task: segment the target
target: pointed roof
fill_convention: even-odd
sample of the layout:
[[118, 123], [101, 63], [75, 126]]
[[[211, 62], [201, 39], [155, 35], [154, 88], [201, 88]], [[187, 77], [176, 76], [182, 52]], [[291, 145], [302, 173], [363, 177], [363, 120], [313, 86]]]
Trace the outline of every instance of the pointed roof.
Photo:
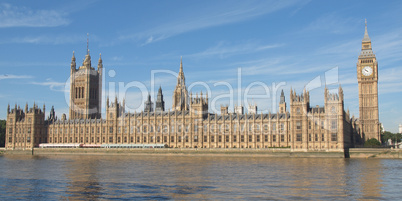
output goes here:
[[361, 54], [360, 52], [359, 58], [370, 58], [375, 57], [375, 55], [372, 49], [371, 44], [371, 39], [369, 37], [367, 29], [367, 19], [365, 22], [365, 31], [364, 36], [362, 40], [362, 47]]
[[98, 68], [103, 68], [103, 61], [102, 63], [101, 52], [99, 55], [98, 66]]
[[183, 70], [182, 56], [181, 58], [180, 63], [180, 69], [177, 79], [178, 77], [177, 82], [177, 86], [179, 86], [179, 84], [182, 88], [184, 84], [185, 86], [185, 78]]
[[148, 93], [147, 103], [148, 101], [151, 102], [151, 95]]
[[282, 88], [280, 99], [280, 104], [285, 103], [285, 98], [283, 89]]
[[76, 66], [76, 62], [75, 53], [73, 50], [73, 54], [71, 60], [71, 68], [75, 68]]
[[83, 64], [83, 66], [90, 67], [91, 67], [91, 57], [88, 49], [87, 55], [85, 57]]
[[182, 61], [182, 57], [181, 55], [180, 67], [180, 71], [178, 72], [183, 72], [183, 66]]
[[89, 55], [89, 33], [87, 33], [87, 55]]
[[158, 92], [158, 96], [160, 94], [162, 94], [162, 90], [160, 85]]
[[367, 29], [367, 20], [365, 20], [365, 31], [364, 36], [362, 41], [365, 42], [370, 42], [371, 40], [369, 37]]

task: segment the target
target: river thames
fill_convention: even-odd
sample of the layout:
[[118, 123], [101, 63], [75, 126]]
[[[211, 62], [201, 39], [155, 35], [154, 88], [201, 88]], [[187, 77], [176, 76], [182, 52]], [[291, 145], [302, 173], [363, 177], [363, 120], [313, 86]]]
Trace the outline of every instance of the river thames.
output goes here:
[[228, 200], [236, 199], [247, 200], [293, 200], [297, 199], [308, 200], [323, 199], [327, 200], [352, 199], [398, 199], [402, 196], [400, 192], [402, 188], [401, 176], [402, 160], [375, 159], [272, 158], [252, 157], [174, 156], [164, 156], [160, 155], [140, 156], [61, 155], [49, 156], [5, 155], [0, 157], [0, 200], [28, 199], [33, 200], [107, 200], [111, 199], [142, 200]]

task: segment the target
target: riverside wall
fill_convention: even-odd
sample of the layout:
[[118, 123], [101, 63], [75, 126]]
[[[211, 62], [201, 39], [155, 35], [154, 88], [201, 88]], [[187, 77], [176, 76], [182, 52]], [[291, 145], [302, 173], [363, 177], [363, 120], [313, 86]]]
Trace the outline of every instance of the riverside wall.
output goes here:
[[237, 157], [271, 157], [294, 158], [346, 158], [370, 158], [377, 158], [398, 159], [402, 158], [402, 149], [385, 149], [363, 148], [353, 148], [348, 151], [342, 152], [337, 152], [333, 151], [329, 152], [325, 151], [293, 151], [290, 149], [276, 148], [278, 149], [194, 149], [182, 148], [184, 149], [177, 148], [173, 149], [169, 148], [157, 149], [123, 149], [115, 148], [111, 149], [99, 148], [36, 148], [33, 150], [0, 150], [0, 154], [13, 155], [19, 154], [26, 155], [169, 155], [192, 156], [214, 156]]

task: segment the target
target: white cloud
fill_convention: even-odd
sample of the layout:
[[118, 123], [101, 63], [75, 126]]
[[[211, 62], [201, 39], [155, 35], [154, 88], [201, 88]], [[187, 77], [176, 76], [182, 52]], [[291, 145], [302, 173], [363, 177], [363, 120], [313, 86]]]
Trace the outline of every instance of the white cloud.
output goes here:
[[29, 8], [25, 7], [19, 7], [11, 5], [12, 4], [2, 3], [0, 6], [0, 28], [17, 27], [55, 27], [60, 26], [67, 25], [71, 22], [66, 18], [67, 13], [61, 11], [51, 10], [33, 10]]
[[9, 79], [26, 79], [33, 78], [32, 76], [24, 75], [13, 75], [3, 74], [5, 75], [0, 75], [0, 80]]
[[113, 61], [122, 61], [123, 60], [123, 56], [115, 56], [110, 59]]
[[53, 79], [48, 78], [45, 82], [32, 82], [32, 84], [37, 85], [43, 86], [47, 86], [51, 89], [49, 90], [61, 92], [66, 92], [66, 87], [65, 87], [67, 83], [65, 82], [58, 82], [51, 80]]
[[163, 40], [177, 35], [196, 30], [227, 24], [248, 20], [262, 15], [267, 14], [289, 7], [299, 4], [301, 3], [297, 1], [264, 1], [259, 3], [241, 2], [230, 4], [232, 5], [225, 4], [223, 9], [222, 6], [216, 6], [214, 10], [208, 10], [198, 13], [196, 12], [192, 13], [192, 17], [183, 17], [179, 20], [172, 22], [163, 24], [142, 32], [133, 34], [121, 35], [118, 39], [122, 41], [132, 40], [137, 41], [144, 41], [143, 45]]
[[[62, 34], [60, 35], [49, 35], [29, 36], [9, 38], [6, 38], [0, 39], [0, 44], [8, 44], [12, 43], [27, 44], [51, 44], [55, 45], [64, 44], [71, 44], [79, 42], [83, 43], [82, 42], [86, 41], [86, 37], [84, 34], [80, 35], [73, 35], [69, 34], [69, 35]], [[91, 41], [95, 40], [96, 42], [97, 38], [98, 37], [91, 35]]]
[[185, 57], [190, 57], [197, 58], [218, 56], [221, 57], [226, 57], [241, 54], [247, 54], [266, 50], [271, 49], [278, 48], [284, 46], [284, 44], [261, 45], [258, 45], [260, 44], [254, 42], [250, 42], [242, 44], [233, 45], [229, 45], [225, 42], [221, 42], [216, 45], [216, 46], [209, 48], [204, 51], [197, 53], [188, 55]]
[[350, 18], [343, 18], [340, 14], [336, 13], [330, 13], [322, 16], [318, 18], [302, 30], [302, 32], [318, 31], [322, 33], [326, 31], [333, 34], [342, 34], [350, 32], [352, 32], [357, 29], [356, 23], [362, 23], [360, 24], [364, 26], [362, 19], [357, 19], [349, 17]]

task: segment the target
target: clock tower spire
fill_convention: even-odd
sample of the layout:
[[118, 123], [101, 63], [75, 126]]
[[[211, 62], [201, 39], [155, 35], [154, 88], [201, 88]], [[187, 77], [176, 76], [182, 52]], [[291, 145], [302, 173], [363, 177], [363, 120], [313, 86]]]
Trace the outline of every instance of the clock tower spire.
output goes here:
[[362, 45], [361, 52], [358, 58], [357, 67], [357, 76], [359, 92], [359, 104], [360, 126], [361, 130], [362, 138], [365, 141], [369, 139], [374, 138], [380, 141], [380, 130], [378, 100], [378, 64], [376, 58], [376, 56], [372, 50], [371, 41], [368, 34], [367, 27], [367, 21], [365, 21], [365, 31], [364, 36], [362, 40]]

